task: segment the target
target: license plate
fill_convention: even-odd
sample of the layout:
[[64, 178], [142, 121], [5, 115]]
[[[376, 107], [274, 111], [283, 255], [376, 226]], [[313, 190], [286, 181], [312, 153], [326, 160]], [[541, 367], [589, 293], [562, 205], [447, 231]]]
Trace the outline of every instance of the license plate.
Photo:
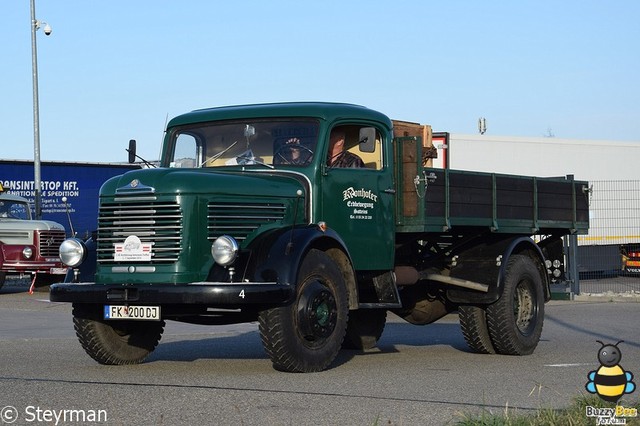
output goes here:
[[111, 320], [121, 319], [132, 320], [161, 320], [160, 311], [160, 306], [135, 306], [113, 305], [104, 305], [104, 320]]

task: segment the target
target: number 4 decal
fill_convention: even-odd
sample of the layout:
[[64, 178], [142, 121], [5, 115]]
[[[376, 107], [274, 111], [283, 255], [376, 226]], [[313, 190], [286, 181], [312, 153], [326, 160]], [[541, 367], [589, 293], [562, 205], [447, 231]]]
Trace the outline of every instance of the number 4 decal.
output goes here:
[[239, 297], [243, 298], [244, 300], [245, 296], [245, 291], [244, 289], [239, 293]]

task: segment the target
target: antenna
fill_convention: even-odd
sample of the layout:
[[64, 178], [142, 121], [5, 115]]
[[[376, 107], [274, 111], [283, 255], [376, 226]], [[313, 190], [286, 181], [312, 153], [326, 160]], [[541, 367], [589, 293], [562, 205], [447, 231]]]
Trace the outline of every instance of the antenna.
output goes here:
[[62, 200], [63, 204], [64, 203], [69, 224], [71, 233], [71, 237], [75, 237], [76, 236], [74, 228], [72, 222], [70, 214], [70, 211], [67, 197], [63, 195]]

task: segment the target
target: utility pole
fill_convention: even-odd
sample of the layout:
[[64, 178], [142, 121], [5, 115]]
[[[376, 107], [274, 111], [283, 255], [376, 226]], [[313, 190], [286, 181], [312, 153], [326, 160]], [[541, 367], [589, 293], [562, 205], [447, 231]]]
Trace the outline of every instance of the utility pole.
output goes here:
[[[39, 106], [38, 83], [37, 51], [36, 32], [41, 27], [41, 22], [36, 19], [35, 14], [35, 0], [30, 0], [31, 22], [32, 69], [33, 87], [33, 104], [34, 138], [34, 184], [35, 206], [35, 215], [36, 219], [41, 219], [42, 213], [41, 190], [41, 173], [40, 150]], [[50, 35], [52, 31], [50, 26], [45, 23], [44, 32], [46, 36]]]

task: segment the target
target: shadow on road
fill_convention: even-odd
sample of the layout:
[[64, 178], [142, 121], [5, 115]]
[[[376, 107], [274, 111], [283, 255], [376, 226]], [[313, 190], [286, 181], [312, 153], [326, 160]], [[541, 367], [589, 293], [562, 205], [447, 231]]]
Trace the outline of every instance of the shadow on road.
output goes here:
[[[268, 358], [262, 346], [258, 330], [228, 336], [214, 337], [190, 336], [186, 339], [161, 342], [146, 362], [161, 361], [181, 361], [186, 362], [207, 359], [264, 359]], [[376, 348], [364, 351], [354, 350], [342, 350], [334, 362], [333, 367], [346, 363], [355, 356], [395, 353], [402, 351], [401, 346], [418, 346], [422, 347], [437, 346], [448, 346], [464, 352], [470, 352], [460, 331], [458, 324], [437, 323], [426, 326], [418, 326], [406, 323], [388, 323], [383, 334]], [[173, 335], [172, 339], [179, 338]]]

